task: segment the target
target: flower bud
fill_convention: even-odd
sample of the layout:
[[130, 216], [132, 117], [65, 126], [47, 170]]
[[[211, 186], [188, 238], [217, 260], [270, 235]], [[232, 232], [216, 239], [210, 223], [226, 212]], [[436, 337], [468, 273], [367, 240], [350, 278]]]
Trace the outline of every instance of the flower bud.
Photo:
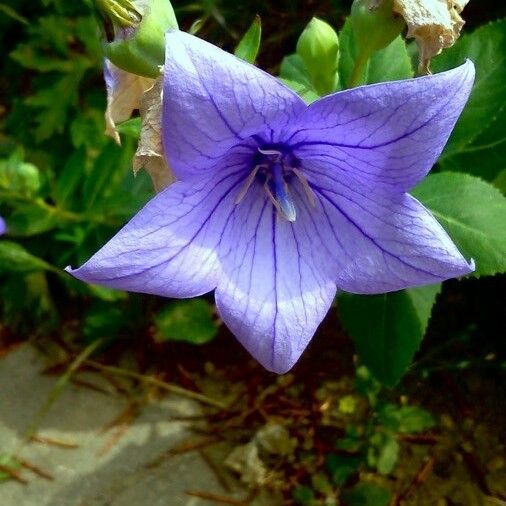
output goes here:
[[319, 95], [323, 95], [336, 91], [338, 76], [339, 46], [338, 36], [334, 29], [327, 23], [315, 17], [308, 24], [299, 38], [296, 49], [297, 53], [302, 59], [308, 71], [313, 85]]
[[8, 159], [0, 162], [0, 189], [4, 188], [10, 191], [24, 195], [33, 195], [40, 189], [41, 183], [41, 177], [38, 168], [34, 165], [24, 161], [24, 150], [21, 148], [17, 148], [11, 154]]
[[96, 6], [100, 11], [104, 20], [104, 26], [107, 39], [104, 43], [104, 52], [106, 57], [118, 67], [128, 72], [142, 76], [156, 78], [160, 73], [160, 66], [164, 64], [165, 50], [164, 33], [170, 29], [178, 29], [177, 21], [170, 0], [94, 0]]
[[393, 12], [393, 0], [354, 0], [351, 10], [351, 21], [356, 43], [360, 52], [370, 55], [374, 52], [384, 48], [392, 42], [401, 32], [405, 25], [403, 19]]

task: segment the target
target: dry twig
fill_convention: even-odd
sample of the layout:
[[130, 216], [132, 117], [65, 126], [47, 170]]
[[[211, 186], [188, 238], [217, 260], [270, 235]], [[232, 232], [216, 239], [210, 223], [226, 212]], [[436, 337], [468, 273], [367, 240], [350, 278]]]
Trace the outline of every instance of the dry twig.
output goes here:
[[235, 506], [248, 506], [246, 502], [232, 498], [219, 495], [207, 492], [201, 491], [186, 491], [185, 493], [190, 496], [196, 497], [208, 500], [217, 503], [230, 505]]
[[85, 364], [97, 370], [106, 372], [120, 376], [131, 378], [157, 387], [161, 389], [177, 395], [183, 396], [220, 409], [223, 410], [227, 410], [227, 406], [221, 402], [199, 393], [183, 388], [178, 385], [166, 382], [149, 375], [145, 375], [128, 370], [113, 366], [104, 365], [98, 362], [87, 360]]

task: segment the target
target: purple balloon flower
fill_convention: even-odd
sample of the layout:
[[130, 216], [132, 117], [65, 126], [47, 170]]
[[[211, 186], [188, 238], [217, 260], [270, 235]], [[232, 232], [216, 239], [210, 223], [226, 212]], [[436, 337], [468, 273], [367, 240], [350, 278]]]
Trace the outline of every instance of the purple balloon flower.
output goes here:
[[4, 219], [0, 216], [0, 235], [2, 235], [6, 233], [7, 229], [6, 223]]
[[269, 370], [282, 373], [294, 366], [328, 310], [338, 289], [360, 294], [375, 294], [432, 283], [469, 273], [473, 269], [429, 211], [406, 192], [427, 174], [442, 150], [470, 92], [475, 72], [471, 61], [454, 70], [432, 76], [356, 88], [324, 97], [309, 106], [272, 76], [199, 39], [181, 32], [172, 32], [166, 38], [163, 130], [165, 150], [178, 181], [151, 200], [128, 224], [81, 268], [69, 271], [79, 279], [116, 288], [179, 298], [194, 297], [214, 290], [219, 315], [250, 353]]

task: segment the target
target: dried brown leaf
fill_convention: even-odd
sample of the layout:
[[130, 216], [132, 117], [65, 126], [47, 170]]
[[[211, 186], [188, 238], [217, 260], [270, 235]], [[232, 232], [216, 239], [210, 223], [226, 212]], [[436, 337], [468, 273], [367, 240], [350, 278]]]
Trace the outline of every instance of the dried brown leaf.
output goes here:
[[131, 117], [133, 111], [140, 108], [141, 98], [146, 90], [153, 86], [153, 79], [139, 76], [129, 73], [117, 67], [108, 60], [105, 60], [104, 73], [106, 83], [107, 95], [107, 106], [105, 114], [106, 130], [106, 134], [112, 137], [118, 145], [121, 143], [119, 134], [116, 128], [116, 124], [125, 121]]
[[133, 160], [133, 168], [135, 175], [142, 167], [148, 172], [152, 179], [155, 190], [158, 192], [170, 185], [175, 179], [172, 171], [168, 165], [165, 158], [163, 148], [161, 130], [162, 107], [163, 77], [159, 77], [154, 83], [143, 95], [140, 102], [140, 112], [142, 121], [140, 137], [138, 147]]
[[267, 469], [264, 462], [260, 459], [258, 446], [255, 441], [250, 441], [249, 443], [235, 447], [225, 460], [225, 465], [240, 475], [241, 482], [253, 487], [264, 484], [267, 476]]

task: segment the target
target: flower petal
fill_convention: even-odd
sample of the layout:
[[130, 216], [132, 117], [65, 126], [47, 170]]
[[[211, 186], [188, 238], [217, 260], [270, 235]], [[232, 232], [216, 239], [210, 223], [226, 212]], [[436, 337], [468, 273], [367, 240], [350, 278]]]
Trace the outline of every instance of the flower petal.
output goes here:
[[246, 138], [260, 131], [272, 131], [272, 127], [281, 128], [289, 123], [295, 113], [304, 109], [305, 105], [301, 99], [272, 76], [205, 41], [180, 31], [174, 31], [166, 34], [166, 60], [164, 68], [164, 87], [163, 138], [165, 150], [177, 178], [181, 179], [200, 173], [216, 165], [216, 161], [232, 147], [242, 143]]
[[0, 235], [1, 235], [5, 234], [7, 230], [7, 226], [5, 221], [0, 215]]
[[429, 76], [356, 88], [328, 96], [311, 104], [300, 117], [289, 141], [301, 159], [320, 161], [334, 167], [332, 171], [342, 177], [368, 184], [372, 189], [389, 193], [402, 193], [410, 189], [426, 175], [439, 156], [468, 98], [474, 78], [474, 65], [468, 61], [463, 65], [451, 71]]
[[234, 188], [243, 177], [243, 167], [231, 166], [218, 177], [175, 183], [156, 196], [122, 229], [109, 242], [81, 267], [75, 270], [67, 269], [73, 276], [84, 281], [120, 289], [180, 298], [197, 296], [210, 291], [216, 287], [219, 265], [216, 251], [225, 223], [225, 215], [229, 215], [235, 196]]
[[318, 225], [319, 233], [325, 238], [328, 250], [333, 251], [336, 262], [336, 281], [339, 288], [352, 293], [367, 294], [383, 293], [421, 285], [436, 283], [443, 280], [468, 274], [474, 270], [474, 264], [465, 260], [447, 234], [428, 210], [409, 194], [400, 194], [393, 197], [381, 196], [360, 185], [337, 182], [324, 171], [314, 166], [309, 170], [310, 185], [319, 200]]
[[220, 249], [222, 272], [216, 291], [216, 304], [222, 319], [250, 353], [266, 368], [277, 373], [283, 373], [290, 369], [298, 359], [330, 307], [336, 291], [336, 286], [331, 272], [332, 263], [322, 249], [318, 236], [314, 234], [314, 225], [305, 200], [304, 191], [297, 182], [293, 184], [292, 193], [297, 210], [297, 219], [294, 224], [279, 216], [260, 185], [253, 185], [242, 202], [237, 205], [224, 233]]

